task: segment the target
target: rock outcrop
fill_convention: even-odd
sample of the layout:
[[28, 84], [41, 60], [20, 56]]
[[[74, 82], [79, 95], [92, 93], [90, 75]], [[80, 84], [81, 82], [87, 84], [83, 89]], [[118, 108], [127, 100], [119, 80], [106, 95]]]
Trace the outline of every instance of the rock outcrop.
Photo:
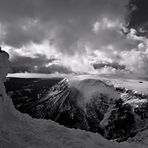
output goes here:
[[9, 57], [8, 53], [4, 52], [6, 51], [0, 50], [0, 95], [2, 98], [2, 100], [4, 100], [5, 90], [4, 83], [3, 83], [5, 80], [7, 74], [9, 70]]

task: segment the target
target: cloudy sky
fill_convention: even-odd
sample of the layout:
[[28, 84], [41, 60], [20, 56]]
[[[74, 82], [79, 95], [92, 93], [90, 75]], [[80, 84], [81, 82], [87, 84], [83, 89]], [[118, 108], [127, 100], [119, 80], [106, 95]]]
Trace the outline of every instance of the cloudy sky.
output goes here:
[[148, 4], [147, 0], [12, 0], [0, 0], [0, 42], [3, 49], [9, 53], [12, 67], [11, 72], [28, 72], [51, 73], [55, 72], [66, 73], [74, 72], [75, 73], [133, 73], [148, 74], [148, 17]]

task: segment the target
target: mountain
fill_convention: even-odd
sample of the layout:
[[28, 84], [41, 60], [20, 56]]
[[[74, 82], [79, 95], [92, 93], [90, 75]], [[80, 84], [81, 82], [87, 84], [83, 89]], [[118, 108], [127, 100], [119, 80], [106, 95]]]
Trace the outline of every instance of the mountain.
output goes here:
[[[96, 79], [92, 79], [76, 80], [70, 81], [66, 78], [65, 78], [56, 84], [51, 87], [42, 87], [37, 93], [37, 97], [33, 99], [29, 98], [25, 98], [25, 102], [20, 99], [16, 102], [16, 94], [20, 94], [19, 97], [20, 98], [22, 91], [18, 90], [14, 91], [11, 95], [13, 99], [14, 104], [17, 109], [24, 113], [28, 113], [30, 115], [35, 118], [47, 119], [51, 119], [67, 127], [72, 128], [76, 128], [99, 133], [106, 138], [110, 140], [119, 141], [117, 142], [125, 141], [131, 137], [134, 137], [139, 131], [147, 129], [148, 115], [148, 105], [147, 96], [134, 91], [123, 88], [116, 88], [112, 85], [108, 85], [104, 82], [100, 80]], [[25, 91], [31, 91], [30, 89]]]

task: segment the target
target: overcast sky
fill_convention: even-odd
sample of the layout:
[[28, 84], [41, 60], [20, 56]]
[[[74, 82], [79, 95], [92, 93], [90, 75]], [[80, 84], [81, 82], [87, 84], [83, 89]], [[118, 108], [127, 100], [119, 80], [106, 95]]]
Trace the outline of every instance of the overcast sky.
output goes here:
[[3, 49], [10, 53], [10, 59], [13, 67], [12, 72], [40, 72], [47, 73], [60, 72], [69, 73], [74, 72], [97, 73], [133, 73], [148, 74], [148, 39], [147, 41], [148, 33], [147, 34], [148, 26], [148, 4], [147, 0], [12, 0], [0, 0], [0, 41]]

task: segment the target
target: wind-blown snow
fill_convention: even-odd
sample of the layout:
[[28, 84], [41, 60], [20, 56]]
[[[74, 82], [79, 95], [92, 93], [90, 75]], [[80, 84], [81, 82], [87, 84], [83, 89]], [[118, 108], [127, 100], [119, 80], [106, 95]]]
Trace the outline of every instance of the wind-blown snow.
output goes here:
[[88, 103], [93, 96], [93, 95], [97, 95], [98, 97], [102, 94], [106, 95], [109, 99], [114, 99], [112, 98], [116, 99], [120, 97], [120, 95], [116, 92], [114, 87], [107, 85], [103, 82], [99, 80], [93, 79], [83, 79], [85, 80], [78, 81], [74, 81], [73, 84], [79, 91], [80, 89], [80, 91], [85, 99], [84, 102], [87, 103]]
[[[80, 130], [70, 129], [69, 129], [58, 124], [50, 120], [32, 119], [29, 115], [23, 114], [17, 111], [14, 107], [10, 99], [5, 92], [5, 90], [3, 82], [3, 76], [6, 76], [6, 71], [0, 66], [0, 120], [0, 148], [125, 148], [123, 147], [131, 148], [136, 146], [134, 145], [136, 144], [129, 144], [126, 142], [122, 144], [120, 144], [113, 142], [108, 141], [98, 134], [88, 132]], [[6, 63], [1, 61], [0, 65], [1, 65], [5, 65]], [[141, 147], [137, 143], [136, 147], [137, 146]]]

